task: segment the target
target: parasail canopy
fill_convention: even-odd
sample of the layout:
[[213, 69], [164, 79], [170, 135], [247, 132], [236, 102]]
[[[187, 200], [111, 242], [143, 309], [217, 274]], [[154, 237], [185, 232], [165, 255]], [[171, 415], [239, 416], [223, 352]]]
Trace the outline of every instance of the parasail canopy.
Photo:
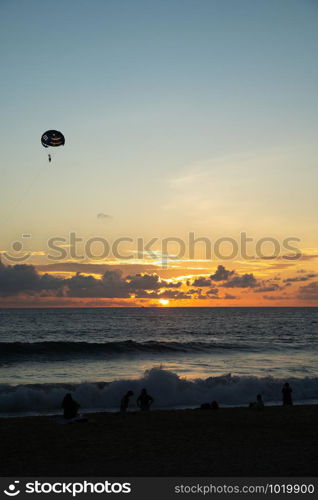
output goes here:
[[65, 140], [64, 136], [60, 131], [54, 130], [48, 130], [42, 135], [41, 140], [42, 145], [46, 148], [49, 147], [57, 147], [61, 146], [65, 144]]

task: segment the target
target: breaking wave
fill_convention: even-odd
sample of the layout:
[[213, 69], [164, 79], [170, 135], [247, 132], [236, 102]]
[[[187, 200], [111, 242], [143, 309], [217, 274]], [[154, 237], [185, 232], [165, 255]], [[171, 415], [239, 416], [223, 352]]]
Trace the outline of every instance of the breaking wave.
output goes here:
[[[60, 411], [61, 402], [66, 392], [71, 392], [73, 396], [80, 404], [83, 411], [106, 410], [118, 409], [120, 399], [129, 389], [134, 391], [133, 401], [144, 386], [154, 398], [156, 408], [193, 407], [207, 401], [216, 400], [222, 405], [246, 405], [250, 401], [255, 400], [256, 394], [261, 393], [265, 402], [277, 403], [281, 402], [281, 390], [285, 379], [269, 377], [234, 376], [230, 374], [204, 379], [187, 380], [170, 371], [159, 368], [153, 368], [144, 374], [143, 378], [91, 383], [85, 382], [77, 384], [45, 384], [12, 386], [8, 385], [0, 385], [0, 411], [3, 417], [6, 414], [49, 413]], [[292, 387], [294, 400], [303, 403], [318, 402], [318, 377], [307, 377], [305, 378], [289, 378], [288, 380]]]

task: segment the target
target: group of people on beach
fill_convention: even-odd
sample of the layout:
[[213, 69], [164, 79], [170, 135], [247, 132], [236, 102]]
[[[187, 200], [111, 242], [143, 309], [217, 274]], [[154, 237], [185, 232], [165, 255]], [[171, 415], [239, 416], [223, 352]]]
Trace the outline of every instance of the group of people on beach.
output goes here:
[[[292, 396], [292, 389], [288, 382], [286, 382], [283, 386], [282, 390], [282, 394], [283, 406], [291, 406], [293, 405]], [[257, 394], [256, 399], [256, 401], [249, 403], [249, 408], [259, 409], [263, 409], [264, 407], [264, 403], [261, 394]], [[219, 407], [218, 403], [216, 401], [212, 401], [212, 403], [202, 403], [200, 407], [200, 409], [218, 409]]]
[[[283, 406], [291, 406], [293, 405], [292, 396], [292, 389], [289, 383], [287, 381], [283, 386], [282, 390], [282, 394]], [[258, 394], [256, 398], [256, 402], [250, 403], [249, 407], [251, 408], [255, 408], [260, 409], [264, 408], [264, 402], [263, 402], [261, 394]]]
[[[149, 411], [154, 401], [153, 397], [147, 393], [147, 391], [144, 387], [141, 391], [141, 392], [136, 401], [137, 405], [140, 409], [142, 411]], [[133, 391], [130, 390], [125, 394], [121, 400], [120, 407], [120, 412], [124, 414], [127, 410], [129, 405], [129, 401], [130, 397], [134, 395]]]
[[[69, 420], [77, 417], [80, 404], [74, 399], [70, 393], [67, 393], [64, 398], [62, 402], [62, 406], [64, 418]], [[141, 392], [136, 401], [137, 405], [141, 411], [149, 411], [155, 399], [149, 394], [144, 387]], [[120, 413], [124, 414], [127, 410], [129, 405], [130, 399], [134, 394], [130, 389], [122, 398], [120, 402]]]
[[[77, 417], [80, 406], [78, 402], [73, 399], [72, 395], [69, 393], [65, 395], [62, 403], [62, 407], [65, 419], [73, 419]], [[149, 394], [145, 388], [143, 388], [136, 401], [137, 405], [141, 411], [149, 411], [155, 399]], [[282, 389], [283, 406], [293, 406], [292, 395], [292, 389], [287, 381]], [[120, 413], [125, 414], [129, 406], [130, 398], [135, 394], [131, 389], [121, 398], [120, 405]], [[261, 394], [257, 394], [256, 401], [249, 404], [249, 408], [255, 408], [260, 409], [264, 408], [264, 403]], [[212, 401], [212, 403], [203, 403], [200, 408], [203, 409], [218, 409], [219, 407], [217, 401]]]

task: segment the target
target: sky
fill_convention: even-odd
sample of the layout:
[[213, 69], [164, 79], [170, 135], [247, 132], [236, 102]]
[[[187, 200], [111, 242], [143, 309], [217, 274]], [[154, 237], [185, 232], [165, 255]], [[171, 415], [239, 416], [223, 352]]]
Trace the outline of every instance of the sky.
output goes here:
[[[287, 306], [318, 305], [317, 169], [318, 81], [318, 3], [314, 0], [223, 0], [117, 0], [19, 1], [0, 0], [1, 112], [0, 250], [2, 258], [0, 273], [0, 306], [106, 306], [110, 305], [193, 306]], [[49, 164], [46, 151], [39, 142], [43, 132], [50, 129], [60, 130], [65, 135], [66, 145], [50, 151], [53, 160]], [[192, 253], [188, 234], [211, 241], [213, 255], [207, 257], [204, 244], [197, 243]], [[53, 258], [47, 241], [60, 237], [59, 246], [64, 249], [63, 258]], [[293, 254], [284, 244], [287, 238], [294, 238], [302, 257], [290, 260], [284, 258]], [[241, 255], [241, 232], [254, 240], [248, 246], [252, 260]], [[148, 242], [155, 238], [152, 257], [138, 247], [138, 239]], [[105, 254], [105, 240], [110, 247], [121, 238], [119, 255]], [[76, 252], [71, 251], [70, 233], [82, 239]], [[222, 281], [213, 281], [220, 266], [230, 272]], [[220, 252], [214, 252], [221, 237], [227, 239]], [[230, 258], [234, 240], [240, 249]], [[270, 237], [258, 252], [256, 243]], [[273, 238], [279, 246], [279, 253], [273, 253]], [[200, 287], [197, 277], [211, 281]], [[179, 239], [166, 245], [165, 238]], [[180, 239], [186, 250], [180, 255]], [[47, 273], [50, 287], [42, 278]], [[91, 244], [92, 238], [104, 239]]]

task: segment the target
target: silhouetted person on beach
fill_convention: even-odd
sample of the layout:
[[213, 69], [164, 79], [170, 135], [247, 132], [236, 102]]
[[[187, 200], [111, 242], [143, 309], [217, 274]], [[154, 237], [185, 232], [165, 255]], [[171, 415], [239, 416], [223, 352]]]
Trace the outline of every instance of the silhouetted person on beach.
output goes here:
[[249, 405], [250, 408], [263, 409], [264, 407], [264, 402], [263, 402], [261, 394], [257, 394], [256, 398], [256, 402], [251, 402]]
[[209, 410], [211, 409], [216, 410], [219, 408], [219, 405], [217, 401], [214, 400], [210, 403], [202, 403], [200, 407], [200, 409]]
[[154, 401], [154, 399], [148, 394], [146, 389], [142, 389], [142, 390], [138, 398], [137, 399], [137, 404], [141, 411], [149, 411], [151, 406]]
[[263, 402], [261, 394], [258, 394], [257, 397], [256, 404], [256, 408], [260, 409], [264, 408], [264, 402]]
[[283, 406], [291, 406], [293, 405], [292, 398], [292, 390], [288, 382], [286, 382], [283, 387], [282, 389], [283, 401]]
[[120, 411], [121, 413], [125, 413], [127, 410], [129, 403], [129, 398], [134, 395], [133, 391], [129, 390], [126, 394], [121, 400], [120, 405]]
[[77, 416], [78, 410], [80, 407], [79, 403], [73, 399], [71, 394], [67, 393], [64, 398], [62, 403], [62, 407], [64, 411], [64, 418], [69, 419], [75, 418]]
[[200, 409], [205, 409], [203, 410], [211, 409], [211, 407], [210, 403], [202, 403], [200, 407]]

